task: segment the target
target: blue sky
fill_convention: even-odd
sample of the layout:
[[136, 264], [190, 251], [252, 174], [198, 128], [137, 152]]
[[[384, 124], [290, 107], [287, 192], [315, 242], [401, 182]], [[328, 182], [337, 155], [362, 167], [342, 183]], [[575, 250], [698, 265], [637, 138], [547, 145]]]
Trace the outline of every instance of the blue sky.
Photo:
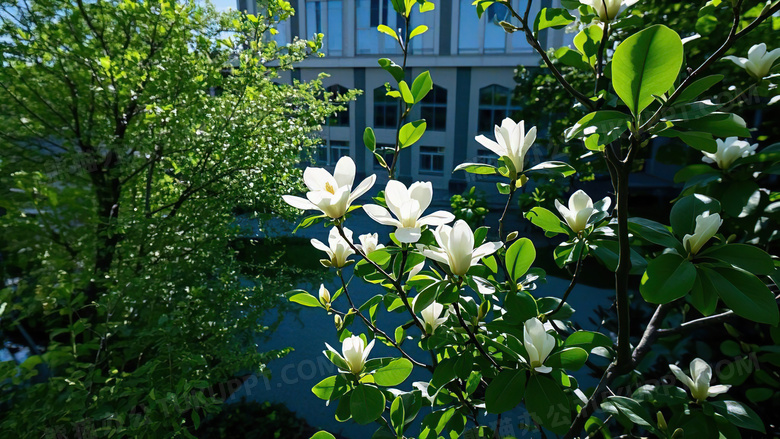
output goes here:
[[237, 5], [237, 1], [235, 0], [211, 0], [211, 1], [215, 6], [218, 10], [225, 10], [229, 8], [236, 9]]

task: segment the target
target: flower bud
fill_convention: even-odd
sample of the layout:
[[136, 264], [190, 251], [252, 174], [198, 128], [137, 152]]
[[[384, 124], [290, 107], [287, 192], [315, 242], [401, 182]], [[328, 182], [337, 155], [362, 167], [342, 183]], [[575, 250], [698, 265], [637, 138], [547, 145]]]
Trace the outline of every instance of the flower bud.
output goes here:
[[362, 372], [369, 354], [376, 340], [372, 340], [367, 346], [361, 337], [353, 335], [345, 339], [342, 344], [342, 353], [340, 354], [333, 348], [326, 343], [327, 349], [344, 361], [348, 368], [345, 372], [349, 372], [358, 375]]
[[334, 323], [337, 331], [342, 329], [343, 324], [343, 320], [341, 316], [337, 314], [335, 315], [334, 316]]
[[519, 235], [520, 234], [516, 231], [513, 231], [507, 235], [506, 240], [508, 242], [514, 241]]
[[722, 223], [721, 216], [717, 213], [711, 215], [708, 213], [704, 213], [697, 216], [695, 220], [696, 224], [695, 225], [694, 233], [685, 235], [682, 242], [684, 247], [690, 254], [695, 255], [717, 232]]
[[319, 289], [319, 300], [322, 305], [326, 307], [330, 305], [331, 300], [331, 296], [329, 292], [322, 283]]
[[671, 364], [669, 366], [675, 377], [688, 387], [694, 400], [701, 402], [710, 397], [725, 393], [732, 386], [728, 385], [722, 385], [710, 386], [712, 375], [711, 367], [703, 360], [699, 358], [695, 358], [690, 364], [690, 370], [691, 376], [686, 375], [678, 366]]
[[575, 234], [585, 229], [588, 225], [588, 221], [595, 210], [592, 200], [584, 191], [578, 190], [570, 196], [568, 203], [568, 207], [563, 205], [560, 201], [555, 200], [555, 206], [563, 218]]
[[552, 367], [544, 366], [544, 362], [556, 345], [554, 337], [546, 332], [544, 328], [544, 324], [537, 318], [531, 318], [525, 322], [523, 332], [523, 343], [528, 355], [529, 365], [535, 370], [540, 373], [551, 373]]
[[659, 429], [663, 431], [667, 430], [668, 426], [662, 412], [658, 411], [660, 412], [657, 412], [657, 422]]

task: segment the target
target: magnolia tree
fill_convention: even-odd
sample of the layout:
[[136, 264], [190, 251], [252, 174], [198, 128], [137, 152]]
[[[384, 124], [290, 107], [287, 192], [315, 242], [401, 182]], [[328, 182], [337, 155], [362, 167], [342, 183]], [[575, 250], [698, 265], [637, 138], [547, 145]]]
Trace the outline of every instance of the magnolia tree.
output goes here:
[[[425, 26], [409, 29], [409, 16], [435, 8], [429, 0], [392, 0], [394, 9], [405, 18], [406, 28], [396, 31], [381, 25], [379, 30], [397, 41], [405, 55], [403, 65], [383, 58], [378, 62], [394, 78], [387, 94], [399, 100], [401, 113], [392, 162], [377, 153], [373, 129], [365, 128], [364, 143], [388, 173], [389, 183], [363, 210], [378, 223], [396, 228], [387, 239], [375, 233], [354, 237], [347, 224], [356, 199], [374, 189], [375, 175], [356, 185], [353, 159], [341, 158], [332, 174], [318, 167], [305, 170], [306, 198], [285, 196], [285, 201], [296, 208], [322, 212], [303, 221], [303, 227], [324, 219], [331, 228], [327, 244], [313, 239], [312, 244], [326, 255], [321, 264], [335, 271], [343, 284], [333, 295], [323, 285], [317, 295], [295, 290], [289, 299], [334, 315], [342, 350], [327, 345], [326, 355], [340, 370], [313, 387], [315, 395], [329, 402], [337, 420], [379, 424], [375, 437], [491, 437], [501, 431], [501, 414], [522, 405], [529, 415], [528, 428], [569, 438], [613, 433], [662, 437], [739, 437], [744, 429], [766, 433], [764, 423], [748, 405], [734, 400], [727, 385], [714, 382], [712, 365], [698, 358], [683, 367], [667, 366], [679, 385], [644, 385], [628, 396], [618, 396], [609, 388], [616, 382], [643, 380], [640, 364], [658, 341], [734, 318], [777, 327], [778, 311], [773, 282], [778, 282], [776, 261], [764, 250], [777, 235], [757, 233], [773, 227], [769, 192], [757, 185], [761, 178], [779, 171], [780, 145], [758, 145], [739, 139], [752, 137], [743, 119], [702, 96], [712, 87], [728, 87], [719, 75], [706, 75], [737, 41], [780, 10], [780, 1], [752, 6], [741, 0], [707, 3], [703, 15], [725, 8], [734, 18], [721, 46], [701, 66], [685, 65], [684, 43], [677, 32], [660, 24], [641, 30], [622, 41], [610, 41], [611, 31], [642, 8], [619, 0], [562, 1], [563, 8], [543, 8], [535, 18], [529, 15], [533, 2], [529, 0], [524, 11], [514, 10], [510, 1], [474, 1], [478, 16], [497, 3], [509, 9], [513, 21], [500, 23], [507, 32], [522, 32], [563, 87], [577, 100], [584, 117], [561, 136], [583, 143], [606, 162], [616, 196], [595, 201], [582, 190], [555, 204], [558, 213], [535, 206], [524, 215], [548, 237], [564, 235], [553, 256], [558, 264], [570, 268], [571, 282], [557, 297], [538, 297], [534, 288], [546, 274], [534, 266], [535, 244], [503, 225], [514, 195], [535, 173], [562, 178], [575, 172], [563, 162], [528, 163], [526, 155], [538, 132], [531, 122], [503, 120], [492, 138], [480, 136], [475, 140], [498, 156], [498, 165], [461, 163], [455, 170], [498, 177], [497, 191], [506, 197], [506, 208], [493, 234], [486, 226], [474, 230], [445, 210], [429, 213], [433, 190], [429, 182], [417, 182], [408, 187], [394, 179], [398, 156], [425, 133], [425, 120], [407, 121], [410, 111], [432, 88], [431, 75], [424, 71], [410, 85], [405, 81], [406, 53], [410, 40], [428, 30]], [[702, 152], [702, 161], [681, 170], [676, 179], [685, 183], [682, 194], [674, 201], [668, 225], [629, 215], [629, 179], [638, 156], [658, 137], [674, 138]], [[592, 257], [614, 274], [616, 336], [576, 329], [568, 302], [585, 259]], [[578, 90], [567, 83], [538, 41], [540, 30], [578, 25], [574, 54], [594, 74], [595, 91]], [[761, 95], [770, 98], [775, 88], [772, 67], [780, 52], [759, 44], [744, 57], [729, 57], [752, 76]], [[601, 377], [596, 388], [580, 388], [571, 373], [587, 365]], [[656, 308], [648, 322], [631, 322], [630, 301], [643, 301]], [[383, 312], [407, 314], [409, 321], [393, 330], [383, 327]], [[383, 292], [359, 304], [358, 281], [380, 286]], [[393, 348], [397, 355], [383, 359], [371, 355], [377, 341]], [[424, 369], [428, 380], [403, 385], [414, 368]], [[496, 415], [495, 431], [484, 425], [486, 413]], [[609, 359], [602, 368], [588, 360], [593, 354]], [[639, 295], [631, 294], [631, 282], [639, 284]], [[349, 283], [344, 274], [350, 265], [354, 276]], [[321, 431], [315, 438], [333, 437]]]

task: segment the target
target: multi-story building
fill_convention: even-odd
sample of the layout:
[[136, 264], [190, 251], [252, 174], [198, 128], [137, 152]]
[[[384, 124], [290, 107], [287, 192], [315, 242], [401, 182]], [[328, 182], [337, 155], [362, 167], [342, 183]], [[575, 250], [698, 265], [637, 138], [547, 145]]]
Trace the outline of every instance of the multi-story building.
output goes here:
[[[479, 20], [471, 0], [438, 0], [434, 11], [412, 15], [412, 28], [423, 23], [429, 27], [429, 31], [413, 40], [407, 63], [409, 80], [428, 69], [436, 86], [413, 111], [408, 120], [427, 119], [428, 130], [419, 142], [401, 154], [398, 173], [400, 179], [409, 181], [424, 180], [433, 182], [436, 188], [460, 192], [465, 186], [466, 175], [461, 172], [452, 175], [453, 168], [462, 162], [495, 160], [495, 156], [473, 140], [479, 133], [493, 137], [493, 127], [520, 106], [513, 97], [515, 68], [519, 65], [539, 65], [539, 57], [528, 44], [522, 31], [508, 35], [498, 23], [503, 20], [512, 22], [508, 9], [500, 4], [493, 4]], [[381, 23], [397, 30], [403, 20], [393, 9], [390, 0], [291, 0], [297, 14], [279, 27], [278, 41], [285, 44], [297, 36], [306, 38], [320, 32], [325, 35], [323, 49], [326, 57], [307, 59], [286, 77], [285, 81], [315, 79], [321, 71], [329, 74], [323, 85], [333, 91], [355, 88], [364, 90], [364, 94], [350, 104], [348, 110], [333, 117], [323, 131], [324, 144], [317, 155], [323, 166], [332, 166], [342, 155], [354, 157], [361, 174], [376, 173], [380, 179], [387, 176], [362, 143], [365, 126], [374, 127], [379, 145], [394, 144], [399, 111], [397, 102], [386, 96], [385, 82], [395, 82], [377, 63], [377, 58], [390, 57], [400, 64], [401, 50], [392, 38], [376, 30]], [[563, 45], [564, 31], [542, 31], [543, 48]], [[256, 0], [238, 0], [238, 8], [253, 14], [257, 9]], [[526, 0], [512, 0], [517, 10], [525, 11]], [[533, 16], [541, 6], [534, 1]]]

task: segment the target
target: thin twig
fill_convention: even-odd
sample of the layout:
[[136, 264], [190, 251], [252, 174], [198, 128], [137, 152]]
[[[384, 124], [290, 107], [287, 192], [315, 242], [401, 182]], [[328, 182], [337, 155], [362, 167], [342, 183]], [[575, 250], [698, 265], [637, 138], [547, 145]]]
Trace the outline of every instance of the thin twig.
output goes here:
[[502, 370], [502, 367], [486, 352], [473, 333], [469, 330], [467, 325], [461, 314], [459, 302], [454, 304], [456, 315], [461, 325], [469, 337], [472, 342], [476, 346], [478, 350], [485, 358], [489, 360], [494, 367], [500, 371]]
[[566, 302], [567, 299], [576, 284], [581, 268], [582, 261], [583, 259], [581, 254], [577, 261], [574, 273], [570, 282], [570, 283], [557, 307], [552, 311], [545, 314], [549, 317], [551, 317], [561, 309]]

